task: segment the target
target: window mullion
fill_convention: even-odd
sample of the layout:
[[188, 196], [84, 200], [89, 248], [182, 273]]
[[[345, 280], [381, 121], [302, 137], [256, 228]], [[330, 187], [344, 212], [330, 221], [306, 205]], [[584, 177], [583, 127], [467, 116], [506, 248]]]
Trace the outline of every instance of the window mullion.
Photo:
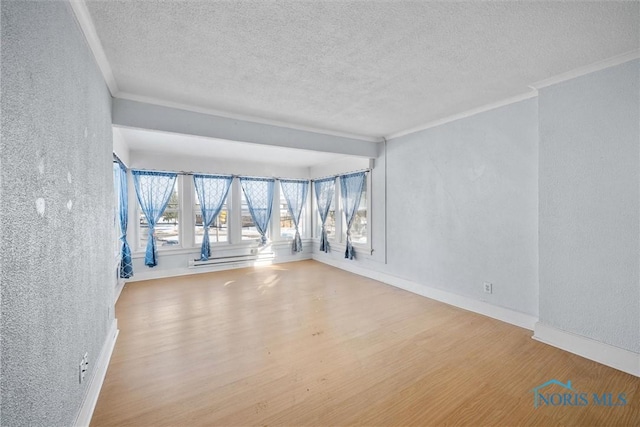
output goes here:
[[340, 186], [340, 178], [336, 178], [336, 181], [334, 195], [335, 217], [335, 240], [338, 242], [343, 242], [343, 232], [342, 234], [343, 226], [343, 215], [341, 195]]
[[180, 242], [182, 243], [182, 247], [193, 247], [195, 244], [195, 238], [194, 234], [195, 228], [195, 215], [194, 211], [195, 205], [195, 191], [192, 176], [179, 176], [182, 180], [181, 191], [178, 216], [179, 220], [179, 224]]
[[228, 217], [229, 243], [238, 243], [242, 241], [242, 201], [241, 188], [239, 178], [234, 177], [231, 185], [230, 194], [230, 203], [228, 203], [230, 210]]
[[277, 241], [282, 240], [281, 236], [280, 223], [280, 192], [281, 190], [280, 185], [280, 181], [276, 180], [274, 184], [273, 197], [271, 201], [272, 205], [272, 210], [270, 222], [269, 227], [270, 239], [273, 241]]
[[367, 225], [366, 229], [367, 235], [367, 249], [370, 255], [371, 254], [372, 246], [372, 202], [373, 198], [372, 185], [372, 173], [368, 173], [366, 178], [367, 192], [367, 214]]
[[132, 174], [128, 172], [127, 176], [128, 184], [128, 188], [131, 189], [128, 193], [129, 210], [128, 215], [128, 225], [127, 237], [134, 251], [140, 251], [140, 209], [137, 198]]
[[[312, 212], [312, 195], [311, 188], [307, 187], [307, 199], [304, 204], [303, 211], [301, 217], [301, 227], [300, 232], [303, 239], [311, 237], [310, 233], [312, 225], [311, 217], [310, 213]], [[309, 182], [307, 185], [310, 186]]]
[[308, 193], [309, 194], [308, 198], [309, 198], [307, 206], [308, 208], [306, 214], [307, 221], [308, 226], [306, 227], [305, 234], [306, 238], [315, 238], [317, 233], [316, 231], [318, 222], [317, 217], [319, 216], [318, 211], [316, 204], [315, 187], [314, 189], [313, 181], [310, 181], [310, 187]]

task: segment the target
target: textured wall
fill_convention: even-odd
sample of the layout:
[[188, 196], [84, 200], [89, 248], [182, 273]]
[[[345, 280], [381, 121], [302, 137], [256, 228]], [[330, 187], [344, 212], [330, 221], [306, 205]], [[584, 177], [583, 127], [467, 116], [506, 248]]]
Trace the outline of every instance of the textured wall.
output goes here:
[[68, 4], [64, 2], [3, 1], [1, 7], [2, 59], [1, 142], [2, 164], [1, 176], [3, 205], [0, 211], [2, 232], [1, 317], [2, 356], [0, 381], [2, 426], [63, 426], [73, 424], [88, 383], [78, 384], [78, 365], [85, 350], [89, 355], [89, 377], [92, 373], [113, 318], [113, 237], [110, 96]]
[[551, 326], [636, 352], [640, 352], [640, 322], [639, 231], [640, 140], [639, 127], [640, 61], [636, 60], [552, 86], [541, 90], [539, 96], [540, 138], [540, 321]]
[[[537, 176], [538, 168], [537, 99], [529, 99], [390, 141], [387, 147], [388, 194], [387, 199], [387, 246], [388, 264], [386, 272], [420, 283], [529, 314], [537, 315], [538, 289], [537, 220], [538, 187]], [[482, 281], [493, 282], [493, 295], [483, 294]]]

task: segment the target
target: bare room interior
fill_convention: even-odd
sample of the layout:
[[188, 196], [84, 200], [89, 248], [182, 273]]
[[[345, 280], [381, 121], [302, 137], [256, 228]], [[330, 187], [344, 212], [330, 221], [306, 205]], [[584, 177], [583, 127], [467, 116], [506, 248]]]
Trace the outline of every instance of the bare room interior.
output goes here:
[[640, 425], [640, 1], [510, 2], [458, 1], [192, 1], [2, 0], [1, 10], [0, 295], [0, 426], [385, 426]]

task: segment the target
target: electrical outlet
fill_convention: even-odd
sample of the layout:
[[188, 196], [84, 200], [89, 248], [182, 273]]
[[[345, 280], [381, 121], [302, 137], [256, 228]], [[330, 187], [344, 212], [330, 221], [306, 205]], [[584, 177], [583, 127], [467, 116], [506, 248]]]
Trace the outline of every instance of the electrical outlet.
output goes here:
[[492, 284], [488, 282], [484, 282], [483, 284], [484, 288], [484, 292], [490, 294], [492, 294]]
[[79, 382], [81, 383], [84, 381], [88, 367], [88, 354], [86, 351], [85, 353], [79, 364]]

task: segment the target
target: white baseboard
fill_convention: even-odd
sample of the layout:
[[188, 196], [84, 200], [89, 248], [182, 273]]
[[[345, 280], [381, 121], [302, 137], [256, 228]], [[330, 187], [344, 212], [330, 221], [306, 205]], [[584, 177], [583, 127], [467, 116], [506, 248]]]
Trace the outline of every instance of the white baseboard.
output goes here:
[[630, 374], [635, 376], [640, 377], [640, 354], [568, 332], [537, 322], [535, 326], [533, 338], [539, 341], [608, 366]]
[[89, 426], [104, 380], [119, 331], [117, 327], [117, 319], [114, 319], [104, 344], [95, 365], [95, 369], [88, 386], [79, 412], [74, 424], [77, 427], [84, 427]]
[[484, 315], [526, 329], [533, 330], [538, 319], [534, 316], [497, 306], [481, 301], [423, 285], [391, 275], [360, 267], [352, 261], [338, 261], [324, 254], [314, 254], [313, 259], [332, 266], [397, 287], [404, 290], [463, 309]]
[[294, 255], [284, 256], [280, 255], [273, 259], [261, 261], [256, 261], [252, 260], [230, 264], [214, 264], [194, 268], [184, 267], [169, 269], [157, 269], [153, 268], [143, 272], [136, 272], [132, 278], [127, 279], [127, 283], [155, 279], [174, 277], [227, 270], [268, 265], [299, 261], [311, 259], [312, 257], [311, 252], [304, 252]]
[[115, 287], [114, 296], [114, 306], [115, 306], [124, 287], [125, 283], [125, 279], [118, 279], [117, 283]]

